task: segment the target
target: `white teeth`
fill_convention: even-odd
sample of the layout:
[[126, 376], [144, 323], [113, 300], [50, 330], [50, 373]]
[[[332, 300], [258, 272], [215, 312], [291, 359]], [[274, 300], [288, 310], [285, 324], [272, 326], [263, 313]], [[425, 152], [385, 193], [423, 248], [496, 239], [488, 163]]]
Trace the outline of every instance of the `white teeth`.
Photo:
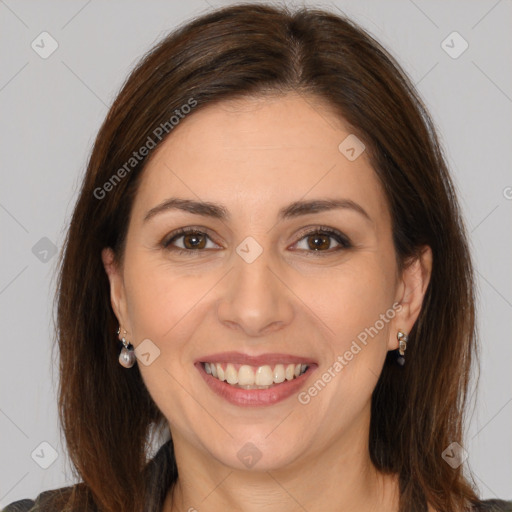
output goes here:
[[259, 366], [255, 374], [255, 384], [259, 386], [268, 386], [273, 384], [273, 373], [271, 367], [267, 365]]
[[276, 384], [280, 384], [286, 380], [290, 381], [298, 377], [306, 371], [309, 366], [305, 364], [276, 364], [273, 369], [270, 365], [263, 365], [256, 368], [246, 365], [240, 365], [238, 372], [233, 363], [228, 363], [224, 369], [221, 363], [204, 363], [205, 372], [222, 381], [226, 381], [232, 385], [237, 385], [246, 389], [264, 389]]
[[239, 370], [238, 375], [238, 384], [241, 386], [247, 386], [251, 385], [251, 386], [255, 384], [255, 376], [253, 371], [251, 367], [247, 365], [242, 365]]
[[233, 365], [234, 364], [228, 363], [226, 369], [225, 373], [226, 381], [230, 384], [237, 384], [238, 382], [238, 373], [235, 369]]
[[280, 383], [284, 382], [285, 378], [285, 372], [284, 365], [280, 364], [279, 364], [274, 367], [273, 381], [276, 383]]

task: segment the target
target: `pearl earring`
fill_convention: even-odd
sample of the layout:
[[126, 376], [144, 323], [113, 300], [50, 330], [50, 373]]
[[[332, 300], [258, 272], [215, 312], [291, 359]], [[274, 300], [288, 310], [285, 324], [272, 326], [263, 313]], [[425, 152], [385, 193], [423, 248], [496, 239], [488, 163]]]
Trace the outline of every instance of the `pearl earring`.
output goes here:
[[402, 366], [405, 364], [405, 356], [404, 358], [405, 351], [407, 347], [408, 337], [404, 332], [400, 331], [398, 331], [397, 336], [397, 338], [399, 342], [399, 356], [397, 359], [397, 363]]
[[[128, 342], [124, 336], [123, 336], [121, 341], [123, 346], [119, 355], [119, 362], [122, 366], [126, 368], [130, 368], [134, 366], [136, 359], [135, 353], [132, 345]], [[121, 328], [119, 327], [117, 334], [119, 335]], [[124, 335], [126, 335], [126, 331], [124, 329]]]

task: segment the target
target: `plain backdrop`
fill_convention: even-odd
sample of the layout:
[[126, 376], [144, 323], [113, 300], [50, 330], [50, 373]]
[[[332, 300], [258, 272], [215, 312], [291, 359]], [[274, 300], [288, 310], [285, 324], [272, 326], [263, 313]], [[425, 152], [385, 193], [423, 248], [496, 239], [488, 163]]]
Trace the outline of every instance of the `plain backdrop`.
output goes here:
[[[52, 312], [56, 251], [60, 249], [94, 137], [124, 79], [140, 57], [157, 41], [184, 20], [232, 2], [211, 0], [163, 1], [30, 1], [0, 0], [0, 56], [1, 162], [0, 213], [1, 253], [0, 278], [1, 349], [0, 366], [0, 508], [17, 499], [35, 496], [42, 491], [74, 483], [59, 429], [56, 404], [58, 371], [52, 361]], [[436, 123], [458, 189], [477, 270], [482, 361], [479, 392], [464, 446], [482, 496], [512, 499], [512, 340], [512, 59], [512, 3], [508, 1], [342, 0], [307, 4], [344, 12], [372, 33], [395, 56], [417, 86]]]

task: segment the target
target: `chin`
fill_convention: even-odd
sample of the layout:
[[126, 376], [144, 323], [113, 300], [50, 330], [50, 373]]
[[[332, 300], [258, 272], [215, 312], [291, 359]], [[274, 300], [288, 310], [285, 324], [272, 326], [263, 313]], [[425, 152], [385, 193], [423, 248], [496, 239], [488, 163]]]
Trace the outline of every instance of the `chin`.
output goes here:
[[256, 433], [252, 429], [248, 429], [245, 436], [239, 428], [235, 438], [211, 448], [210, 452], [212, 456], [224, 465], [237, 470], [262, 471], [273, 471], [287, 466], [298, 458], [304, 447], [304, 433], [292, 433], [284, 432], [279, 436], [271, 430], [276, 428], [276, 423], [269, 429], [264, 432], [271, 432], [263, 434], [260, 427]]

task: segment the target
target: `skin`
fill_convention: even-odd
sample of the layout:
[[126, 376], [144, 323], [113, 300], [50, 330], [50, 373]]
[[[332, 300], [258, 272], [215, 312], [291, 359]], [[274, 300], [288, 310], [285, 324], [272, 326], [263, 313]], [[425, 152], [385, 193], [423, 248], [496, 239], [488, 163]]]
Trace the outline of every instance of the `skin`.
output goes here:
[[[430, 276], [432, 260], [430, 248], [423, 248], [422, 256], [399, 274], [392, 239], [390, 212], [381, 186], [365, 152], [352, 163], [337, 148], [351, 132], [318, 98], [289, 94], [225, 101], [190, 114], [153, 155], [146, 168], [133, 205], [123, 263], [118, 265], [110, 248], [101, 253], [111, 286], [111, 301], [119, 322], [134, 347], [149, 337], [161, 353], [148, 367], [138, 362], [146, 387], [170, 425], [179, 471], [178, 484], [168, 493], [163, 511], [230, 510], [285, 512], [303, 508], [309, 511], [398, 511], [398, 486], [396, 476], [379, 474], [371, 463], [368, 447], [371, 396], [388, 351], [398, 348], [397, 331], [409, 332], [418, 316]], [[294, 396], [272, 406], [243, 408], [229, 403], [212, 392], [192, 364], [201, 355], [234, 350], [254, 355], [276, 352], [308, 357], [319, 365], [305, 385], [306, 391], [351, 345], [356, 336], [374, 323], [396, 303], [401, 306], [394, 316], [306, 406]], [[205, 201], [224, 205], [231, 218], [222, 220], [174, 209], [158, 214], [144, 223], [146, 212], [170, 197]], [[370, 219], [347, 207], [278, 220], [278, 211], [296, 200], [347, 198], [364, 208]], [[206, 247], [180, 254], [160, 245], [174, 230], [189, 225], [209, 234]], [[344, 248], [333, 238], [322, 238], [320, 250], [303, 231], [325, 226], [337, 229], [350, 239], [352, 247]], [[250, 265], [237, 254], [236, 247], [249, 235], [264, 249], [261, 255]], [[236, 454], [249, 441], [262, 453], [261, 459], [249, 470]], [[184, 237], [175, 240], [173, 245], [183, 247]]]

